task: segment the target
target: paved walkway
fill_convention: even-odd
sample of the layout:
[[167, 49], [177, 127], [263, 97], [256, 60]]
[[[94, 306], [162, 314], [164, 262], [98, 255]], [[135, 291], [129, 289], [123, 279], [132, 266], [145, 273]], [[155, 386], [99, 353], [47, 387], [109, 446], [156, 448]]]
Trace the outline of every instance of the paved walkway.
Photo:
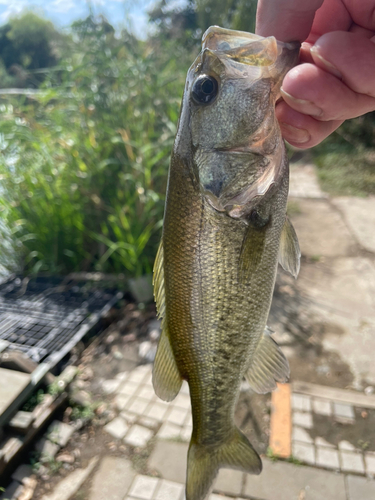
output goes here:
[[[321, 438], [312, 441], [308, 433], [312, 420], [312, 412], [340, 418], [353, 418], [353, 407], [349, 402], [348, 391], [335, 391], [337, 401], [332, 401], [329, 394], [319, 391], [319, 386], [297, 384], [291, 392], [291, 402], [293, 426], [293, 456], [306, 463], [311, 463], [314, 467], [277, 460], [273, 461], [263, 456], [264, 470], [260, 476], [253, 476], [234, 470], [221, 470], [216, 480], [209, 500], [243, 499], [272, 500], [375, 500], [375, 481], [370, 477], [375, 471], [375, 454], [359, 454], [358, 450], [350, 449], [342, 443], [338, 451]], [[148, 469], [155, 472], [159, 477], [136, 474], [129, 461], [123, 458], [108, 456], [103, 458], [95, 474], [89, 473], [91, 484], [89, 500], [183, 500], [186, 469], [186, 459], [191, 430], [191, 416], [187, 384], [173, 403], [165, 403], [157, 399], [153, 391], [151, 381], [151, 365], [143, 365], [128, 373], [119, 373], [115, 379], [104, 382], [105, 391], [113, 393], [119, 414], [104, 428], [111, 436], [137, 449], [145, 448], [150, 440], [156, 437], [156, 443], [148, 461]], [[42, 500], [68, 500], [64, 483], [72, 484], [71, 475], [62, 481], [57, 491]], [[375, 397], [369, 397], [369, 406], [375, 405]], [[82, 470], [82, 482], [88, 478]], [[315, 397], [314, 390], [318, 390], [321, 397]], [[78, 490], [82, 487], [79, 481], [75, 483]]]
[[303, 296], [309, 308], [309, 314], [314, 315], [325, 328], [325, 334], [322, 340], [322, 345], [325, 350], [335, 353], [348, 364], [354, 376], [354, 388], [364, 390], [362, 382], [366, 380], [368, 384], [375, 385], [375, 364], [370, 353], [375, 351], [375, 196], [366, 198], [348, 197], [329, 198], [319, 189], [313, 166], [291, 165], [291, 183], [289, 203], [291, 219], [298, 235], [302, 254], [304, 258], [296, 285], [299, 294]]
[[[283, 435], [285, 455], [290, 461], [262, 457], [264, 469], [259, 477], [232, 470], [221, 470], [214, 484], [210, 500], [375, 500], [375, 453], [341, 439], [334, 445], [326, 436], [318, 435], [314, 425], [318, 421], [329, 426], [337, 422], [353, 427], [361, 414], [375, 410], [375, 396], [365, 396], [363, 380], [368, 384], [375, 384], [375, 364], [372, 360], [375, 349], [375, 255], [374, 224], [371, 218], [375, 212], [375, 199], [342, 198], [331, 200], [319, 189], [313, 166], [293, 166], [292, 170], [291, 195], [291, 216], [299, 238], [304, 260], [296, 287], [311, 305], [311, 309], [325, 326], [325, 334], [321, 341], [325, 350], [336, 352], [348, 364], [355, 378], [354, 387], [358, 392], [340, 390], [294, 381], [284, 393], [281, 416], [288, 425], [275, 426], [270, 442], [278, 442], [277, 428], [288, 431]], [[152, 452], [148, 459], [147, 468], [149, 476], [136, 473], [127, 459], [113, 456], [93, 457], [86, 469], [77, 469], [66, 477], [44, 500], [61, 500], [78, 499], [83, 490], [85, 500], [184, 500], [187, 450], [192, 428], [188, 386], [184, 383], [178, 396], [172, 403], [165, 403], [155, 396], [151, 382], [151, 365], [142, 365], [130, 372], [118, 373], [114, 379], [103, 381], [102, 390], [113, 397], [117, 414], [104, 428], [113, 439], [137, 451], [143, 450], [152, 443]], [[279, 410], [274, 402], [273, 414]], [[290, 349], [288, 355], [294, 356]]]

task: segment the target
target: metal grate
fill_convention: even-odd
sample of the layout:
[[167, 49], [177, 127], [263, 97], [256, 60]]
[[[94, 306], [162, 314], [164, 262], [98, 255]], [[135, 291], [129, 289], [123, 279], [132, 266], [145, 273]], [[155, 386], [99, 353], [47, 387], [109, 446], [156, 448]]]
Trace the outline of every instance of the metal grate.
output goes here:
[[87, 331], [95, 325], [103, 314], [122, 297], [122, 293], [111, 289], [100, 289], [97, 284], [89, 281], [79, 281], [60, 278], [39, 278], [28, 281], [16, 277], [7, 282], [0, 285], [0, 338], [10, 343], [7, 349], [16, 349], [22, 351], [36, 362], [52, 362], [62, 358], [83, 336]]

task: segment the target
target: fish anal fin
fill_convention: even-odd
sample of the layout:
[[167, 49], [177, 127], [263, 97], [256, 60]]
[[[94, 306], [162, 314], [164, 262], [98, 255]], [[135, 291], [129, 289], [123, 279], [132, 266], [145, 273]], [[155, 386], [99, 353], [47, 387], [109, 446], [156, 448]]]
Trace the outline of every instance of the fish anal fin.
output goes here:
[[238, 428], [234, 427], [231, 437], [224, 443], [216, 447], [206, 447], [193, 442], [193, 440], [190, 444], [188, 455], [186, 490], [186, 500], [204, 500], [220, 468], [223, 467], [241, 470], [248, 473], [255, 474], [259, 474], [262, 469], [262, 463], [258, 454], [254, 449], [246, 437]]
[[290, 371], [288, 362], [277, 343], [271, 337], [268, 330], [266, 329], [253, 355], [251, 365], [246, 374], [245, 377], [252, 389], [257, 393], [264, 394], [273, 390], [276, 388], [276, 382], [284, 383], [288, 380]]
[[280, 240], [279, 255], [279, 262], [283, 269], [291, 274], [295, 278], [297, 278], [299, 272], [300, 266], [300, 260], [301, 254], [298, 239], [295, 230], [293, 226], [288, 218], [286, 218], [282, 231]]
[[156, 395], [164, 401], [171, 401], [176, 397], [180, 390], [182, 383], [182, 378], [178, 369], [174, 356], [168, 334], [165, 317], [162, 323], [162, 332], [160, 337], [153, 367], [152, 378], [153, 385]]

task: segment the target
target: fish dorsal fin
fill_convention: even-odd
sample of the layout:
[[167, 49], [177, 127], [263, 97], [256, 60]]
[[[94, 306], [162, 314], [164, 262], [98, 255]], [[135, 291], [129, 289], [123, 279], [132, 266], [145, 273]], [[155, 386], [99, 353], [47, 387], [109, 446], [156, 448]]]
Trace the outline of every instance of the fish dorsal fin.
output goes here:
[[158, 345], [153, 368], [152, 379], [155, 392], [163, 401], [172, 401], [177, 395], [180, 390], [182, 383], [182, 378], [180, 374], [175, 360], [170, 341], [167, 327], [165, 303], [164, 276], [164, 269], [163, 246], [161, 241], [157, 254], [154, 266], [154, 276], [153, 280], [154, 286], [154, 293], [158, 315], [159, 318], [162, 318], [162, 330]]
[[286, 218], [282, 231], [281, 235], [279, 251], [279, 262], [283, 269], [291, 274], [295, 278], [297, 278], [300, 268], [300, 260], [301, 254], [298, 239], [295, 230], [293, 226], [288, 218]]
[[270, 329], [266, 328], [252, 358], [252, 362], [250, 367], [245, 375], [245, 377], [252, 389], [256, 392], [262, 394], [272, 391], [276, 388], [276, 382], [284, 383], [288, 380], [290, 371], [288, 362], [277, 343], [272, 338], [269, 333]]

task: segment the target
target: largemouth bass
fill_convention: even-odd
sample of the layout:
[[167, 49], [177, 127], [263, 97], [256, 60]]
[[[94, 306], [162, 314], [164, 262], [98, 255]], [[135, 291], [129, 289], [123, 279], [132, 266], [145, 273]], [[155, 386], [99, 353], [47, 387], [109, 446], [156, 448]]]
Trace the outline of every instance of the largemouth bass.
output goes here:
[[277, 382], [285, 382], [289, 375], [288, 362], [266, 328], [275, 280], [278, 261], [295, 276], [298, 272], [300, 252], [295, 233], [286, 216], [289, 173], [287, 156], [274, 110], [283, 76], [297, 62], [299, 46], [277, 42], [274, 37], [264, 38], [252, 34], [210, 27], [203, 36], [202, 51], [188, 71], [177, 133], [171, 158], [162, 239], [154, 267], [154, 289], [158, 312], [162, 320], [162, 330], [153, 370], [153, 382], [156, 394], [163, 400], [172, 401], [179, 392], [183, 379], [188, 381], [192, 406], [193, 428], [188, 454], [186, 500], [202, 500], [206, 495], [220, 467], [236, 468], [254, 474], [261, 473], [261, 459], [248, 440], [234, 424], [234, 412], [242, 378], [246, 378], [254, 391], [264, 393], [274, 389]]

